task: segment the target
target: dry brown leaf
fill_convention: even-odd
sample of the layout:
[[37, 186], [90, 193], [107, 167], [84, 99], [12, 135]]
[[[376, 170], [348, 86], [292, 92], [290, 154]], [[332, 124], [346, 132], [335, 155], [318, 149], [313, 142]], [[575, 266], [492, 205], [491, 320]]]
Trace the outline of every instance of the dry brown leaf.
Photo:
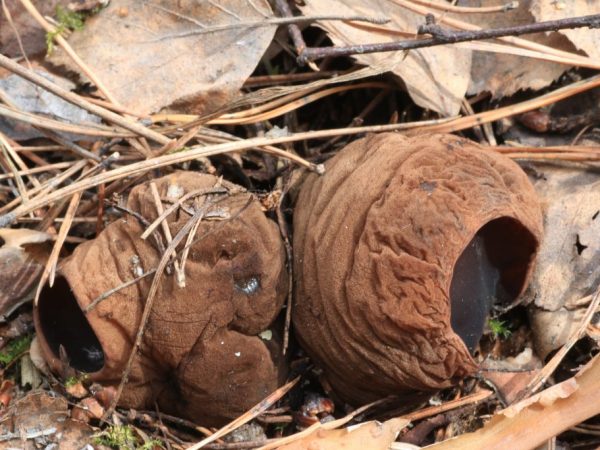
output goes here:
[[[86, 21], [84, 29], [71, 35], [69, 42], [76, 52], [93, 70], [119, 102], [140, 114], [149, 114], [174, 103], [187, 103], [187, 112], [200, 113], [217, 109], [232, 99], [255, 68], [274, 35], [275, 26], [249, 28], [242, 23], [262, 20], [272, 15], [267, 0], [248, 2], [241, 0], [230, 0], [215, 2], [200, 2], [185, 0], [174, 3], [169, 0], [112, 0], [108, 7]], [[65, 66], [78, 73], [78, 70], [61, 50], [57, 49], [51, 58], [52, 63]], [[240, 25], [236, 28], [215, 32], [204, 32], [209, 28], [229, 24]], [[202, 34], [191, 34], [203, 30]]]
[[[557, 0], [553, 1], [543, 0], [532, 0], [530, 10], [533, 15], [539, 21], [556, 20], [575, 17], [596, 14], [600, 11], [598, 2], [593, 0]], [[579, 28], [559, 30], [559, 33], [564, 34], [579, 50], [583, 50], [588, 56], [595, 58], [600, 58], [600, 30], [587, 28]]]
[[564, 344], [583, 316], [586, 305], [580, 305], [579, 309], [571, 306], [579, 299], [591, 294], [593, 289], [600, 281], [600, 197], [600, 178], [596, 173], [566, 168], [554, 168], [546, 166], [539, 169], [540, 173], [534, 185], [545, 204], [545, 236], [538, 255], [537, 264], [529, 292], [531, 296], [535, 295], [532, 307], [532, 323], [537, 352], [543, 357]]
[[508, 405], [513, 402], [522, 391], [538, 373], [542, 366], [541, 362], [533, 352], [531, 348], [527, 347], [517, 356], [498, 360], [487, 358], [480, 364], [480, 369], [485, 379], [493, 384], [497, 392]]
[[374, 421], [363, 423], [359, 425], [342, 429], [331, 430], [319, 429], [311, 434], [295, 442], [279, 447], [279, 450], [303, 450], [307, 449], [316, 450], [334, 450], [342, 448], [349, 450], [388, 450], [390, 446], [402, 429], [409, 424], [409, 421], [399, 418], [395, 418], [382, 423]]
[[0, 424], [0, 435], [7, 439], [2, 442], [2, 448], [17, 448], [25, 450], [35, 450], [39, 448], [59, 448], [57, 444], [60, 443], [60, 450], [80, 450], [91, 441], [92, 429], [85, 424], [68, 419], [68, 403], [64, 398], [52, 395], [43, 391], [33, 391], [23, 398], [12, 404], [4, 417], [9, 419]]
[[[568, 66], [536, 59], [499, 53], [474, 51], [471, 72], [471, 80], [468, 90], [468, 94], [477, 94], [484, 91], [489, 91], [495, 99], [510, 95], [522, 89], [540, 89], [549, 85], [570, 67]], [[534, 23], [535, 19], [529, 11], [531, 0], [520, 0], [518, 8], [506, 12], [479, 14], [466, 14], [454, 15], [455, 18], [477, 25], [485, 29], [529, 24]], [[523, 36], [523, 38], [558, 49], [570, 51], [575, 49], [565, 37], [556, 33], [541, 33]], [[461, 0], [457, 3], [461, 6], [490, 6], [505, 5], [507, 0]]]
[[[25, 9], [19, 0], [4, 0], [9, 11], [15, 28], [18, 30], [25, 52], [30, 56], [46, 52], [45, 32], [30, 14]], [[0, 6], [0, 53], [10, 57], [21, 56], [21, 52], [16, 35], [2, 8]], [[65, 7], [69, 4], [70, 0], [31, 0], [42, 15], [53, 15], [58, 4]]]
[[27, 295], [31, 290], [41, 274], [43, 267], [42, 256], [36, 254], [40, 252], [31, 252], [22, 247], [29, 244], [39, 244], [47, 241], [52, 237], [48, 234], [28, 229], [12, 229], [0, 228], [0, 321], [4, 321], [9, 314], [28, 299]]
[[[393, 66], [391, 70], [403, 80], [412, 99], [420, 106], [448, 115], [456, 115], [460, 109], [460, 104], [470, 80], [471, 52], [452, 45], [447, 45], [402, 52], [394, 52], [353, 55], [359, 63], [371, 66], [376, 66], [385, 63]], [[425, 23], [425, 18], [421, 15], [412, 12], [390, 1], [370, 0], [358, 0], [351, 2], [340, 0], [308, 0], [300, 7], [304, 15], [336, 14], [346, 16], [364, 16], [391, 19], [386, 27], [415, 34], [419, 26]], [[398, 40], [397, 36], [373, 32], [370, 27], [362, 27], [355, 23], [331, 21], [318, 23], [326, 31], [336, 46], [387, 42]]]
[[600, 355], [596, 357], [580, 371], [576, 376], [554, 386], [503, 411], [492, 418], [484, 427], [473, 433], [468, 433], [425, 448], [433, 450], [479, 450], [532, 449], [554, 436], [591, 417], [600, 413]]

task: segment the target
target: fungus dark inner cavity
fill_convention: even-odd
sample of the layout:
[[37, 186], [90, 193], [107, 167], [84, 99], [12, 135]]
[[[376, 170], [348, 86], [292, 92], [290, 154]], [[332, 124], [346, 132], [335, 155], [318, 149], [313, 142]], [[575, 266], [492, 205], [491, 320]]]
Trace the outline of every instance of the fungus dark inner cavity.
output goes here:
[[493, 305], [507, 305], [513, 302], [522, 291], [528, 269], [537, 247], [536, 239], [523, 225], [511, 218], [499, 218], [484, 225], [466, 247], [455, 264], [450, 289], [451, 311], [451, 326], [455, 333], [461, 337], [470, 352], [474, 351], [482, 335], [487, 318]]
[[59, 349], [62, 344], [66, 352], [71, 367], [82, 372], [92, 373], [101, 370], [104, 365], [104, 353], [101, 345], [85, 316], [81, 310], [67, 281], [62, 277], [56, 277], [53, 287], [46, 286], [41, 293], [38, 306], [39, 310], [39, 318], [43, 334], [48, 344], [56, 357], [59, 357]]

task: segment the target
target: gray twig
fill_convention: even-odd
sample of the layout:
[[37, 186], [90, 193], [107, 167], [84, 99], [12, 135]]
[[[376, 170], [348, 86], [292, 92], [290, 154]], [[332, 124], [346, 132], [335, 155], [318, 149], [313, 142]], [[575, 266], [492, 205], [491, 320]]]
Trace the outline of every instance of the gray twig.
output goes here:
[[340, 56], [346, 56], [358, 54], [397, 51], [421, 48], [470, 41], [475, 41], [510, 36], [517, 36], [535, 33], [587, 27], [592, 28], [600, 28], [600, 14], [548, 21], [524, 25], [483, 30], [469, 31], [458, 31], [442, 28], [433, 21], [433, 16], [427, 16], [427, 22], [419, 28], [419, 34], [429, 34], [433, 37], [421, 39], [397, 41], [382, 43], [336, 47], [319, 47], [305, 48], [298, 56], [299, 63], [304, 63], [325, 57]]

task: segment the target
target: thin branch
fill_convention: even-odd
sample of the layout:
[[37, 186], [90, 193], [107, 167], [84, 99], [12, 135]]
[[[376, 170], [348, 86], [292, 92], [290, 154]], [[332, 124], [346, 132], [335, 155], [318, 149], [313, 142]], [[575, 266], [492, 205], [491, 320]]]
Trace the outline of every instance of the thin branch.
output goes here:
[[[294, 44], [296, 50], [299, 55], [302, 53], [307, 46], [302, 36], [301, 31], [297, 24], [292, 23], [288, 25], [288, 31], [291, 37]], [[276, 6], [280, 15], [284, 17], [293, 17], [292, 13], [287, 0], [275, 0]]]
[[509, 36], [517, 36], [535, 33], [587, 27], [592, 28], [600, 28], [600, 14], [540, 22], [524, 25], [483, 30], [477, 30], [457, 31], [444, 29], [430, 21], [419, 28], [419, 33], [433, 34], [431, 38], [398, 41], [382, 43], [347, 46], [343, 47], [320, 47], [306, 48], [298, 57], [299, 61], [303, 63], [324, 57], [343, 56], [358, 54], [397, 51], [408, 50], [463, 42], [497, 38]]
[[[417, 4], [409, 0], [390, 0], [394, 3], [408, 10], [421, 15], [425, 17], [429, 14], [433, 15], [438, 23], [443, 24], [462, 30], [478, 31], [482, 29], [481, 27], [452, 17], [446, 14], [432, 10]], [[511, 36], [506, 36], [498, 39], [516, 46], [569, 59], [577, 59], [582, 67], [589, 67], [585, 64], [590, 64], [594, 62], [592, 58], [579, 55], [578, 54], [558, 49], [529, 40]]]

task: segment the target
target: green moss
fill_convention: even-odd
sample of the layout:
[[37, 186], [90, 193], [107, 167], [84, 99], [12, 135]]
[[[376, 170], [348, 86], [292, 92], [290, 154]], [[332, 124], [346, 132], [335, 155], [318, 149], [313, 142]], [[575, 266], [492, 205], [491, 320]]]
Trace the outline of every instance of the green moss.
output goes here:
[[489, 319], [488, 325], [495, 339], [501, 338], [505, 339], [509, 337], [512, 333], [505, 322], [498, 319]]
[[64, 383], [64, 386], [68, 388], [73, 386], [77, 384], [79, 381], [76, 376], [71, 376], [67, 378]]
[[18, 356], [27, 351], [30, 345], [34, 335], [26, 335], [13, 340], [12, 340], [0, 354], [0, 362], [5, 366], [13, 362]]
[[126, 450], [130, 449], [135, 450], [137, 447], [137, 439], [131, 427], [122, 425], [114, 425], [109, 427], [94, 437], [94, 444], [99, 445], [103, 445], [120, 450]]
[[131, 427], [126, 425], [114, 425], [109, 427], [94, 437], [93, 442], [94, 444], [107, 446], [119, 450], [152, 450], [156, 448], [163, 448], [162, 443], [158, 440], [154, 439], [150, 440], [143, 444], [139, 444], [139, 441]]
[[85, 14], [78, 12], [74, 12], [57, 5], [56, 10], [56, 19], [58, 23], [54, 31], [46, 33], [47, 57], [54, 51], [54, 39], [59, 35], [68, 30], [79, 30], [83, 29], [85, 21]]

